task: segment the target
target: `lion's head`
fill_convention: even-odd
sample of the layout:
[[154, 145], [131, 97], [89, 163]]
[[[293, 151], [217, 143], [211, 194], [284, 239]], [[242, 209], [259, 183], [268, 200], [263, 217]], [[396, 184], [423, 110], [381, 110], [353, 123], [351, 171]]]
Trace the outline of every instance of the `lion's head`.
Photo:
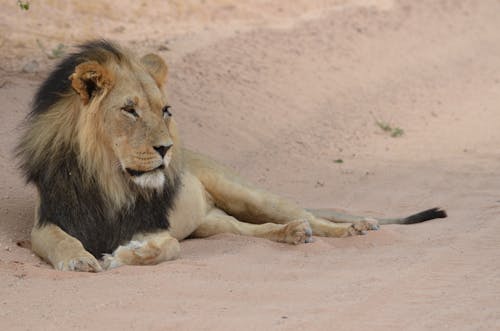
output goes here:
[[27, 129], [18, 148], [22, 168], [29, 179], [39, 185], [46, 185], [57, 172], [63, 171], [74, 158], [81, 174], [81, 185], [97, 183], [103, 196], [116, 209], [131, 201], [138, 194], [148, 194], [153, 191], [161, 191], [173, 184], [179, 169], [179, 150], [176, 129], [163, 88], [167, 73], [167, 66], [159, 56], [152, 54], [139, 58], [111, 43], [103, 40], [82, 45], [77, 53], [71, 55], [61, 62], [39, 89], [35, 97], [33, 108], [27, 122]]

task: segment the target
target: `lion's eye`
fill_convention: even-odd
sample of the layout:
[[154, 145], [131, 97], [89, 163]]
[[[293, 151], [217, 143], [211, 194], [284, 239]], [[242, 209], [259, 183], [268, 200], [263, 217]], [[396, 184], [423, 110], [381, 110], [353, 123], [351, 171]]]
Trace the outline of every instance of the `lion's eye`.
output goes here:
[[135, 109], [131, 107], [125, 107], [121, 108], [122, 111], [135, 117], [139, 117], [139, 116]]
[[162, 109], [162, 110], [164, 118], [171, 117], [172, 115], [171, 111], [170, 113], [171, 106], [167, 105]]

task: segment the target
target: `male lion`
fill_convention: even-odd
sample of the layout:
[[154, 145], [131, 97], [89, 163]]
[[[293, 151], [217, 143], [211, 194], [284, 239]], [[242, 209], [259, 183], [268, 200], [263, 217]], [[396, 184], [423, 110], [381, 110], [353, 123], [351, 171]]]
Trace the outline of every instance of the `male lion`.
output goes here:
[[174, 259], [179, 256], [179, 241], [189, 236], [200, 238], [224, 232], [261, 237], [280, 242], [294, 244], [312, 242], [312, 236], [344, 237], [379, 228], [378, 224], [398, 223], [409, 224], [446, 216], [444, 211], [433, 209], [403, 219], [379, 220], [343, 215], [327, 210], [305, 210], [280, 197], [251, 187], [228, 170], [200, 154], [181, 148], [176, 126], [163, 90], [168, 68], [160, 56], [149, 54], [139, 59], [116, 45], [106, 41], [93, 41], [80, 46], [79, 51], [65, 58], [38, 89], [31, 111], [26, 120], [26, 129], [17, 148], [21, 168], [28, 181], [36, 185], [39, 197], [31, 238], [33, 250], [57, 269], [95, 272], [125, 264], [146, 265]]

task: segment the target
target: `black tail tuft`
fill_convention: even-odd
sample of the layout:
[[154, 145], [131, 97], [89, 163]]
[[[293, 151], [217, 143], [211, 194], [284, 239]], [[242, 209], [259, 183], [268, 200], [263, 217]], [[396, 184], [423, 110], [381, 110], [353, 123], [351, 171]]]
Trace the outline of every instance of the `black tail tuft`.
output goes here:
[[419, 223], [438, 218], [444, 218], [448, 217], [446, 211], [439, 208], [432, 208], [407, 217], [405, 218], [403, 223], [406, 224], [412, 224]]

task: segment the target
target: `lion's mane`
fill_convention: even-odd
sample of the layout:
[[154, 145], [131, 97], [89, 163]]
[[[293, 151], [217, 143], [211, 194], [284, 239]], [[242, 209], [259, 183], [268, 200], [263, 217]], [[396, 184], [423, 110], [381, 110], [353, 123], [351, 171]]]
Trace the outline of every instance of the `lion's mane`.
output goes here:
[[20, 167], [27, 181], [36, 185], [40, 199], [36, 226], [43, 226], [49, 223], [57, 225], [69, 234], [79, 239], [87, 250], [98, 258], [105, 253], [110, 253], [120, 244], [130, 240], [135, 233], [148, 232], [168, 228], [168, 213], [173, 207], [174, 200], [180, 184], [180, 173], [181, 165], [179, 151], [177, 147], [170, 166], [165, 170], [166, 180], [163, 190], [144, 190], [130, 183], [120, 171], [115, 157], [102, 141], [99, 107], [102, 100], [106, 98], [105, 94], [93, 96], [87, 108], [82, 108], [80, 99], [71, 86], [70, 76], [78, 65], [86, 61], [95, 61], [109, 69], [110, 73], [125, 67], [130, 70], [129, 61], [133, 61], [125, 51], [108, 41], [93, 41], [80, 46], [79, 51], [70, 55], [60, 62], [38, 89], [34, 98], [31, 111], [25, 121], [24, 133], [17, 147], [17, 155], [20, 161]]

